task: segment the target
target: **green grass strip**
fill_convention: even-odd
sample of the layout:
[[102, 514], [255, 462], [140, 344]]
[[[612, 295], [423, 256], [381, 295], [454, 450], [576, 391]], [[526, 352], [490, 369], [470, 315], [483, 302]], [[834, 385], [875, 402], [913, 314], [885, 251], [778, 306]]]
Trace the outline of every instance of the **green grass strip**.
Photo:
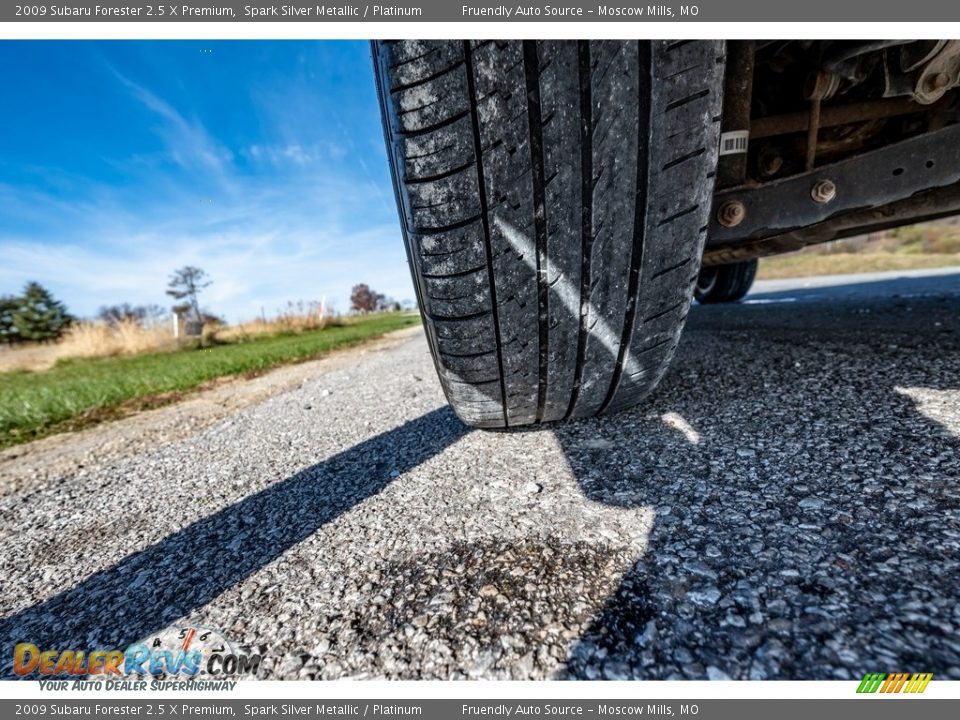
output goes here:
[[240, 343], [133, 356], [61, 361], [51, 369], [37, 372], [0, 372], [0, 449], [58, 432], [76, 429], [141, 410], [173, 402], [185, 393], [218, 378], [256, 373], [284, 364], [316, 358], [333, 349], [350, 346], [390, 331], [418, 324], [420, 316], [408, 314], [385, 314], [360, 318], [339, 326], [296, 334], [264, 336]]

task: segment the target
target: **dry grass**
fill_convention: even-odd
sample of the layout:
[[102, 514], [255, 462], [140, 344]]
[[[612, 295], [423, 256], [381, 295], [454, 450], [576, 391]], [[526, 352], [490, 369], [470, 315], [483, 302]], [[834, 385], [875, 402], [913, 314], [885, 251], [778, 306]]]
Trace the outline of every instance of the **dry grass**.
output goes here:
[[[170, 322], [140, 324], [133, 320], [125, 320], [115, 324], [99, 322], [83, 322], [73, 325], [60, 341], [54, 343], [17, 346], [10, 348], [0, 346], [0, 371], [37, 371], [49, 369], [62, 359], [129, 356], [179, 349]], [[207, 325], [204, 330], [203, 345], [245, 342], [264, 336], [294, 334], [322, 329], [339, 324], [336, 318], [324, 313], [320, 303], [290, 303], [272, 319], [259, 318], [234, 325]]]
[[126, 320], [116, 324], [97, 322], [81, 322], [73, 325], [58, 342], [46, 344], [18, 346], [0, 351], [0, 371], [21, 370], [35, 371], [49, 369], [60, 359], [125, 356], [176, 349], [176, 345], [171, 328], [166, 324], [156, 324], [142, 325], [132, 320]]
[[72, 327], [57, 346], [59, 357], [85, 358], [92, 357], [106, 357], [137, 354], [175, 348], [176, 346], [171, 327], [167, 324], [141, 325], [134, 321], [126, 320], [115, 324], [84, 322]]
[[259, 318], [230, 326], [219, 327], [214, 332], [215, 340], [227, 342], [241, 342], [258, 336], [297, 333], [322, 329], [338, 324], [336, 319], [325, 313], [321, 303], [288, 303], [287, 308], [271, 319]]
[[57, 359], [57, 344], [31, 345], [12, 346], [0, 345], [0, 372], [19, 371], [35, 371], [47, 369], [53, 366]]

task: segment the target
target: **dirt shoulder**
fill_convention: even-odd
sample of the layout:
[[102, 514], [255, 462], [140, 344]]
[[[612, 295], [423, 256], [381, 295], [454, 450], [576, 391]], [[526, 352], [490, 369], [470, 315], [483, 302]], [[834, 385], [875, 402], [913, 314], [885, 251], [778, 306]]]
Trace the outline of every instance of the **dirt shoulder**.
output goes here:
[[305, 381], [355, 361], [362, 356], [386, 351], [423, 332], [420, 326], [397, 331], [358, 346], [333, 351], [321, 359], [283, 366], [251, 379], [227, 378], [216, 382], [214, 386], [189, 395], [180, 402], [75, 432], [56, 435], [32, 442], [0, 450], [0, 497], [31, 485], [37, 487], [86, 469], [103, 465], [191, 436], [236, 411], [297, 387]]

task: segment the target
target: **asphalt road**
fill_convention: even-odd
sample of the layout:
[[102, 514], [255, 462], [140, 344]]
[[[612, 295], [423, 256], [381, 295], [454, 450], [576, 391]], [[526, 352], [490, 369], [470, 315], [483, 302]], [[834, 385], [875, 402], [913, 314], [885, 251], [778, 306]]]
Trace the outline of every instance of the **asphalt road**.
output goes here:
[[25, 640], [47, 647], [121, 647], [173, 625], [216, 627], [238, 645], [264, 654], [261, 675], [272, 678], [858, 678], [868, 671], [922, 671], [960, 680], [960, 272], [862, 278], [843, 284], [760, 283], [744, 305], [694, 308], [674, 366], [654, 395], [637, 409], [611, 417], [512, 433], [467, 431], [445, 405], [420, 330], [390, 349], [362, 356], [184, 438], [86, 468], [68, 477], [15, 489], [0, 500], [0, 648]]

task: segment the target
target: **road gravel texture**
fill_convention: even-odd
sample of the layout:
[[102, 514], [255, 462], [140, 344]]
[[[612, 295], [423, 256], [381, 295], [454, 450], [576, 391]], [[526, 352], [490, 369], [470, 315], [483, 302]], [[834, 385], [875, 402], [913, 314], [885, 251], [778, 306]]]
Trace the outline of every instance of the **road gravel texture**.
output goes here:
[[0, 502], [0, 664], [8, 677], [14, 641], [60, 648], [124, 647], [174, 624], [220, 628], [238, 646], [264, 654], [261, 678], [853, 679], [868, 671], [917, 671], [960, 680], [960, 272], [831, 286], [759, 285], [744, 305], [694, 308], [675, 362], [657, 392], [637, 408], [614, 416], [516, 432], [469, 431], [445, 405], [420, 329], [364, 353], [180, 437], [89, 463], [57, 478], [8, 486]]

